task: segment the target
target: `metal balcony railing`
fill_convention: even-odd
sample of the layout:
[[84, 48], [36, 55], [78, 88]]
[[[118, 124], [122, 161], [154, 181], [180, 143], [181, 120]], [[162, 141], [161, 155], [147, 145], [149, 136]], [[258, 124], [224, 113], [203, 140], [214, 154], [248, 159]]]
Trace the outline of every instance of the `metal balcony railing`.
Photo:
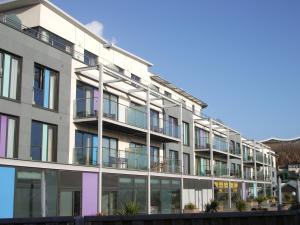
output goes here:
[[156, 161], [152, 161], [151, 164], [151, 170], [152, 172], [165, 173], [175, 174], [179, 174], [182, 172], [181, 169], [181, 160], [168, 158], [164, 158]]

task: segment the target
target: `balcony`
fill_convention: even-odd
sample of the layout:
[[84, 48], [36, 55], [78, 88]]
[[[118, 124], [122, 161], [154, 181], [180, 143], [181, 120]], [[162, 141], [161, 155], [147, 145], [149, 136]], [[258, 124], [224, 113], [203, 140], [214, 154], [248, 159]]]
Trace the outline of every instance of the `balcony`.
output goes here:
[[213, 148], [214, 150], [226, 153], [228, 152], [228, 145], [227, 141], [222, 139], [216, 138], [214, 138], [213, 141]]
[[234, 156], [241, 157], [241, 153], [240, 149], [234, 147], [230, 147], [229, 149], [229, 153]]
[[204, 170], [196, 170], [196, 175], [199, 176], [211, 176], [211, 170], [207, 169], [202, 169]]
[[[104, 129], [120, 131], [125, 133], [138, 135], [141, 137], [145, 138], [147, 130], [147, 115], [145, 106], [129, 106], [103, 98], [103, 127]], [[91, 126], [97, 126], [98, 110], [98, 98], [83, 98], [74, 100], [74, 123], [84, 123]], [[178, 142], [180, 137], [180, 129], [178, 125], [174, 125], [165, 120], [160, 119], [153, 123], [153, 118], [150, 118], [151, 124], [150, 128], [151, 132], [151, 138], [158, 141], [165, 142]]]
[[264, 181], [264, 173], [262, 172], [257, 172], [257, 180], [262, 181]]
[[209, 150], [210, 148], [210, 144], [209, 137], [199, 137], [201, 138], [196, 138], [195, 141], [195, 150]]
[[215, 165], [214, 168], [214, 176], [217, 177], [228, 177], [229, 172], [227, 168], [227, 165], [220, 165], [222, 166], [218, 165]]
[[247, 180], [255, 180], [255, 176], [253, 175], [250, 174], [252, 173], [244, 173], [244, 179]]
[[254, 157], [250, 155], [244, 155], [243, 158], [244, 163], [253, 163], [254, 161]]
[[176, 174], [180, 174], [181, 172], [181, 161], [176, 159], [164, 158], [165, 159], [161, 159], [156, 162], [151, 162], [151, 172], [162, 173]]
[[233, 170], [235, 171], [230, 171], [230, 177], [237, 178], [239, 179], [242, 178], [241, 171], [239, 170]]
[[262, 153], [257, 152], [256, 155], [256, 162], [262, 164], [263, 164], [263, 160], [264, 158]]
[[147, 165], [148, 161], [147, 158], [146, 148], [129, 148], [125, 150], [107, 148], [103, 147], [103, 151], [102, 155], [103, 159], [103, 167], [110, 168], [129, 170], [133, 170], [146, 171], [147, 169]]
[[73, 164], [78, 165], [93, 166], [97, 166], [98, 164], [98, 148], [96, 147], [75, 147], [73, 151]]
[[178, 125], [172, 124], [167, 120], [163, 119], [159, 119], [151, 117], [150, 118], [150, 130], [155, 133], [161, 134], [175, 138], [180, 138], [180, 130]]

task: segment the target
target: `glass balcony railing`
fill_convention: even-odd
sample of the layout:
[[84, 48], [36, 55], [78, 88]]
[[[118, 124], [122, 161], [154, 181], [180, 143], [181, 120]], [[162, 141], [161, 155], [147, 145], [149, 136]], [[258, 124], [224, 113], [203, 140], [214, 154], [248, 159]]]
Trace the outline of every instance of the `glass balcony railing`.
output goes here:
[[209, 137], [200, 137], [199, 139], [199, 137], [195, 139], [195, 149], [198, 150], [204, 149], [208, 149], [210, 148], [210, 144]]
[[163, 119], [159, 119], [151, 117], [150, 120], [150, 130], [154, 132], [160, 133], [165, 135], [177, 138], [179, 138], [180, 135], [179, 130], [180, 130], [178, 125], [174, 124], [172, 124], [167, 120]]
[[243, 155], [243, 158], [244, 162], [253, 162], [254, 160], [253, 156], [249, 155]]
[[227, 168], [227, 165], [221, 165], [223, 166], [217, 165], [215, 165], [214, 168], [214, 176], [219, 177], [227, 177], [229, 173], [227, 172], [229, 172]]
[[264, 173], [262, 172], [257, 172], [257, 180], [262, 181], [264, 181]]
[[263, 163], [263, 154], [261, 153], [256, 153], [256, 161], [262, 163]]
[[114, 168], [118, 169], [131, 170], [147, 170], [148, 159], [147, 155], [146, 148], [131, 148], [124, 150], [105, 148], [104, 146], [102, 155], [103, 159], [103, 167]]
[[244, 173], [244, 179], [247, 180], [255, 180], [255, 176], [253, 174], [249, 173]]
[[243, 177], [241, 175], [241, 171], [240, 170], [236, 170], [232, 171], [231, 169], [230, 173], [230, 177], [239, 178]]
[[241, 151], [239, 149], [232, 147], [229, 148], [229, 153], [237, 156], [241, 156]]
[[[103, 117], [109, 119], [121, 122], [122, 123], [140, 128], [147, 129], [147, 119], [144, 106], [136, 107], [131, 107], [103, 98]], [[80, 99], [76, 99], [74, 103], [74, 118], [78, 119], [79, 118], [90, 118], [97, 117], [98, 109], [98, 98], [84, 98]]]
[[196, 175], [199, 176], [211, 176], [211, 170], [207, 169], [198, 169], [200, 170], [196, 170]]
[[161, 159], [154, 161], [151, 162], [151, 171], [154, 172], [163, 173], [180, 174], [181, 172], [181, 161], [176, 159], [164, 158], [165, 159]]
[[96, 147], [75, 147], [73, 153], [73, 164], [91, 166], [97, 166], [98, 164], [98, 148]]
[[228, 152], [228, 148], [227, 141], [222, 139], [216, 138], [214, 138], [213, 143], [213, 149], [216, 150], [224, 152]]
[[[112, 120], [116, 121], [139, 128], [147, 129], [147, 115], [145, 106], [128, 106], [103, 98], [103, 117]], [[98, 108], [98, 98], [79, 98], [74, 101], [74, 119], [91, 118], [97, 118]], [[154, 132], [160, 133], [171, 137], [180, 138], [180, 129], [178, 125], [169, 123], [169, 121], [162, 119], [151, 118], [150, 119], [150, 129]]]

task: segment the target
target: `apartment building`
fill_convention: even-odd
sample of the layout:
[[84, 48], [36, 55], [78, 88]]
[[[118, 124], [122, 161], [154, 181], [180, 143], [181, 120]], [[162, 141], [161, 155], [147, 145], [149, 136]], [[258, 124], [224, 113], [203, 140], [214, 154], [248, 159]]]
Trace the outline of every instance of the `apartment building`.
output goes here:
[[116, 214], [126, 202], [134, 201], [140, 206], [140, 213], [181, 213], [185, 205], [191, 202], [201, 210], [212, 199], [219, 199], [226, 209], [232, 208], [236, 199], [245, 199], [262, 195], [272, 195], [276, 184], [275, 154], [267, 145], [246, 138], [220, 121], [205, 116], [202, 112], [207, 104], [159, 76], [150, 72], [151, 63], [106, 41], [89, 31], [86, 27], [47, 0], [10, 0], [0, 4], [0, 200], [0, 218], [52, 216], [93, 215], [100, 213], [107, 215]]

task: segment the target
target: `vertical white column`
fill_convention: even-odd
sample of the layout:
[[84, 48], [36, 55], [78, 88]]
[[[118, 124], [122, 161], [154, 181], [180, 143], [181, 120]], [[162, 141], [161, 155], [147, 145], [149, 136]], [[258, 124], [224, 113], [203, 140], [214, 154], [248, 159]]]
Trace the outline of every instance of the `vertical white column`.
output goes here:
[[278, 210], [281, 210], [282, 202], [282, 198], [281, 183], [281, 179], [282, 178], [278, 177]]
[[212, 185], [212, 199], [214, 199], [215, 198], [214, 193], [214, 170], [213, 161], [214, 163], [213, 154], [213, 134], [212, 125], [212, 121], [210, 118], [209, 128], [210, 130], [209, 135], [209, 139], [210, 147], [209, 145], [210, 155], [210, 166], [212, 181], [211, 179]]
[[300, 182], [297, 178], [297, 202], [300, 203]]
[[42, 170], [41, 175], [41, 215], [42, 217], [46, 217], [46, 185], [45, 176], [45, 172], [46, 171]]
[[242, 137], [240, 134], [240, 144], [241, 158], [241, 177], [244, 181], [245, 178], [244, 177], [244, 157], [243, 156], [244, 154], [242, 141]]
[[101, 213], [102, 211], [102, 164], [102, 152], [103, 154], [102, 148], [103, 144], [102, 140], [103, 132], [103, 65], [101, 64], [98, 65], [99, 78], [98, 91], [99, 91], [98, 104], [98, 159], [99, 167], [98, 186], [98, 191], [99, 189], [98, 196], [98, 212]]
[[192, 151], [191, 154], [191, 163], [190, 167], [192, 167], [191, 171], [190, 169], [191, 174], [190, 172], [191, 175], [196, 175], [196, 171], [195, 169], [196, 165], [195, 160], [196, 162], [195, 155], [195, 128], [194, 115], [191, 116], [193, 117], [191, 127], [192, 127], [191, 134], [191, 144], [190, 142]]
[[180, 103], [180, 107], [179, 124], [180, 124], [179, 128], [180, 136], [180, 158], [181, 169], [180, 173], [181, 171], [181, 212], [183, 213], [184, 206], [183, 203], [183, 186], [184, 188], [183, 183], [183, 124], [182, 119], [183, 121], [182, 110], [182, 103]]
[[228, 185], [228, 194], [229, 202], [228, 200], [229, 204], [229, 208], [233, 207], [232, 206], [231, 198], [232, 194], [231, 191], [232, 191], [231, 187], [231, 183], [229, 180]]
[[147, 134], [146, 138], [147, 146], [147, 161], [148, 167], [147, 192], [147, 202], [148, 208], [147, 206], [148, 214], [151, 214], [151, 175], [151, 162], [150, 158], [151, 144], [150, 125], [150, 89], [148, 86], [147, 93], [147, 114]]
[[230, 171], [231, 167], [230, 162], [230, 154], [229, 156], [230, 152], [230, 132], [228, 127], [227, 132], [227, 176], [230, 177]]

